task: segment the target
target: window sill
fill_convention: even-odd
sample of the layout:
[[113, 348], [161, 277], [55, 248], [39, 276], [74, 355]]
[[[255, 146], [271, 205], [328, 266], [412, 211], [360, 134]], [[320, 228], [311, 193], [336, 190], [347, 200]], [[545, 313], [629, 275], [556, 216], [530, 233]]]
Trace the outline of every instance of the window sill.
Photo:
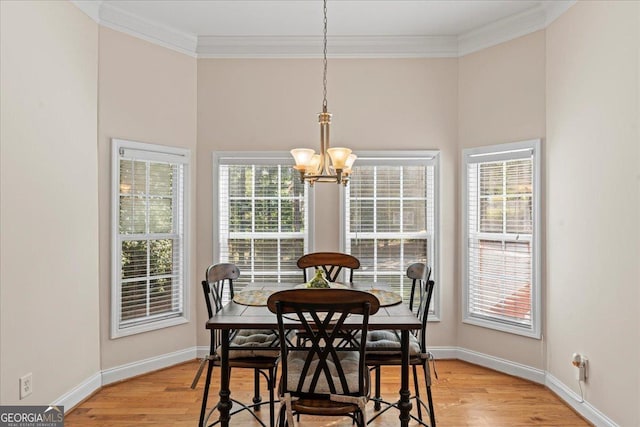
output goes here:
[[503, 332], [535, 339], [541, 339], [541, 334], [539, 329], [526, 329], [501, 323], [473, 317], [464, 317], [462, 321], [463, 323]]
[[112, 329], [110, 338], [114, 339], [152, 331], [188, 323], [189, 321], [187, 317], [183, 315], [183, 316], [162, 320], [146, 324], [119, 329], [116, 328]]

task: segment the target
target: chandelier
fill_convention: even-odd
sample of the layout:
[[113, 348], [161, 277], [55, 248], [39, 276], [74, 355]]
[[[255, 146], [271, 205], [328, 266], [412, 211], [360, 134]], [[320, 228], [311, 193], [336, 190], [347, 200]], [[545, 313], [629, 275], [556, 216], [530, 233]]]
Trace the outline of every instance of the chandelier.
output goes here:
[[357, 157], [349, 148], [340, 147], [330, 148], [329, 140], [331, 115], [327, 109], [327, 0], [324, 0], [324, 22], [323, 45], [323, 93], [322, 112], [317, 114], [320, 127], [320, 153], [316, 154], [313, 149], [303, 148], [297, 148], [290, 151], [296, 163], [294, 168], [299, 171], [303, 181], [307, 181], [312, 185], [316, 182], [327, 182], [347, 185], [353, 164]]

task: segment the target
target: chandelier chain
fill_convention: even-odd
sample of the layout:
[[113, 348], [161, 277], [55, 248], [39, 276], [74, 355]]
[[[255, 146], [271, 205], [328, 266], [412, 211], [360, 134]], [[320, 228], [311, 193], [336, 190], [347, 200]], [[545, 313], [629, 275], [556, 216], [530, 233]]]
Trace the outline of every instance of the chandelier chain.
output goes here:
[[323, 11], [324, 15], [324, 21], [323, 44], [323, 101], [322, 106], [323, 104], [323, 111], [326, 111], [327, 105], [327, 0], [324, 0], [324, 7]]
[[331, 115], [327, 108], [327, 73], [328, 69], [327, 52], [327, 43], [328, 21], [327, 6], [328, 0], [323, 0], [323, 91], [322, 112], [318, 113], [318, 122], [320, 126], [320, 153], [316, 154], [313, 149], [303, 148], [297, 148], [290, 151], [296, 163], [294, 169], [299, 171], [301, 180], [312, 186], [317, 182], [329, 182], [347, 185], [352, 171], [352, 166], [357, 157], [348, 147], [331, 147], [329, 142]]

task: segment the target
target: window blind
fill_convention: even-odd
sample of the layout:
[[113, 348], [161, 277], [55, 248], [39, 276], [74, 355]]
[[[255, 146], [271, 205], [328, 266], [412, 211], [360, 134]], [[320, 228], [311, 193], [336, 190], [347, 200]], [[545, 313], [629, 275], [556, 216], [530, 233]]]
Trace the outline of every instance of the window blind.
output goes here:
[[466, 181], [466, 274], [466, 317], [515, 329], [535, 330], [537, 322], [534, 309], [535, 293], [539, 291], [534, 279], [534, 256], [535, 228], [534, 213], [535, 169], [533, 148], [517, 150], [489, 152], [473, 156], [465, 155]]
[[220, 262], [230, 262], [236, 264], [242, 273], [236, 282], [241, 286], [251, 281], [265, 281], [298, 283], [301, 279], [301, 273], [296, 264], [298, 258], [307, 251], [309, 235], [308, 218], [308, 201], [307, 188], [289, 164], [281, 164], [271, 161], [261, 161], [248, 154], [248, 158], [222, 158], [218, 167], [218, 229], [219, 245], [218, 249]]
[[391, 159], [382, 157], [368, 158], [361, 156], [345, 193], [345, 251], [359, 258], [362, 267], [354, 272], [354, 280], [373, 280], [386, 282], [408, 302], [410, 296], [411, 282], [406, 276], [406, 269], [411, 263], [422, 262], [433, 267], [435, 262], [435, 163], [433, 158], [419, 160], [413, 157]]
[[149, 325], [171, 319], [184, 318], [185, 274], [185, 176], [188, 156], [142, 149], [119, 148], [117, 159], [117, 199], [118, 211], [115, 249], [117, 266], [115, 317], [116, 321], [116, 335], [147, 329]]

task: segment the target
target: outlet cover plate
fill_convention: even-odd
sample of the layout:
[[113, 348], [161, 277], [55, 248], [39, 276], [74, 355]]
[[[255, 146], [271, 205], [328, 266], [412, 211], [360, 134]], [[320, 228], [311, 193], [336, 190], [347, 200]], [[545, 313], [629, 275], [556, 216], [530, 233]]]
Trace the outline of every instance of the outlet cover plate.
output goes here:
[[21, 377], [20, 378], [20, 399], [23, 399], [32, 394], [33, 389], [32, 374], [33, 373], [28, 373]]

